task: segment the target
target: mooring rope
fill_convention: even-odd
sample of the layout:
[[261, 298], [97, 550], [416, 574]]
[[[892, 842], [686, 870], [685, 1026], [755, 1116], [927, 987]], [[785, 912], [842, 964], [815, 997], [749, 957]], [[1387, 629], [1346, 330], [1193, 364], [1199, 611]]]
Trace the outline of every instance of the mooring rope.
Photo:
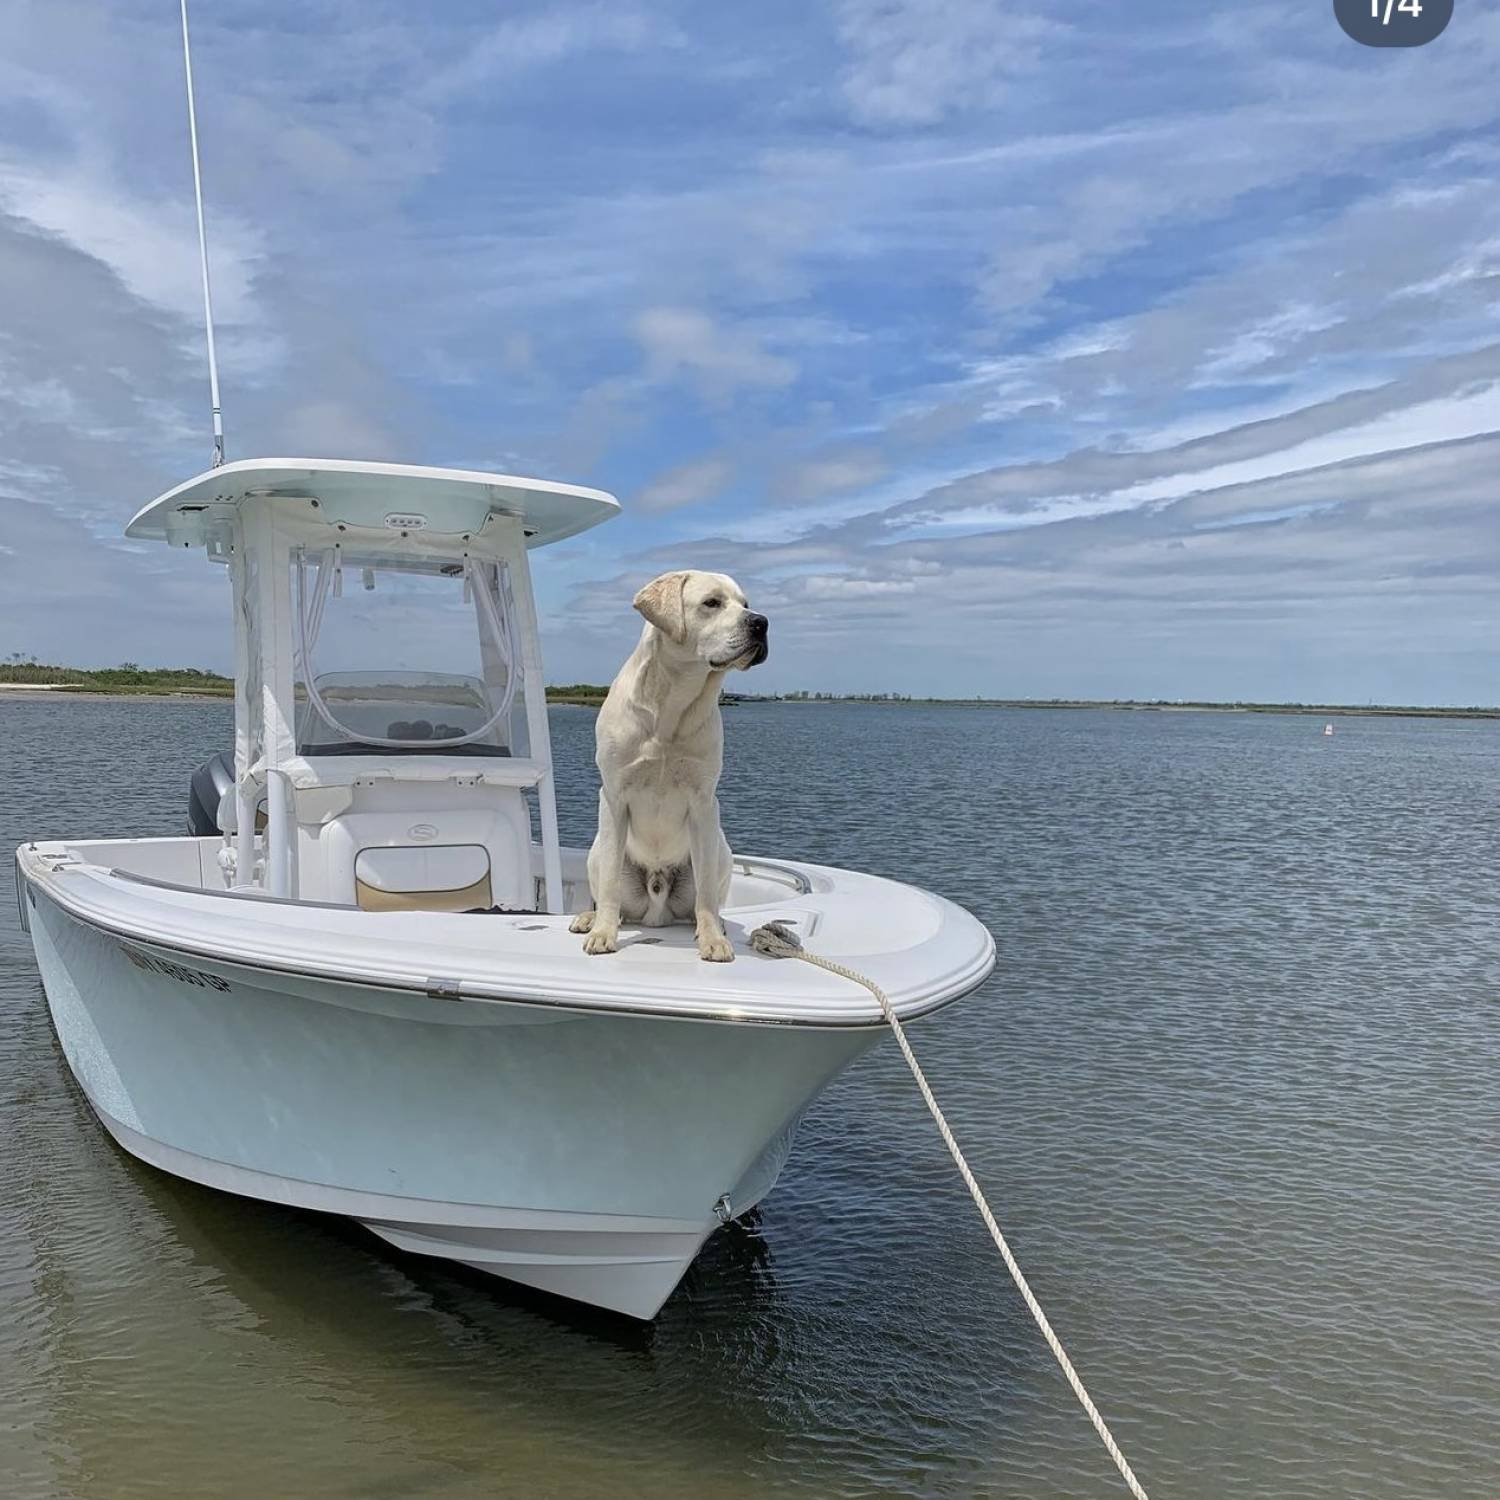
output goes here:
[[750, 939], [753, 949], [769, 956], [798, 958], [863, 986], [875, 997], [892, 1031], [927, 1106], [971, 1196], [1015, 1284], [1070, 1385], [1132, 1495], [1138, 1500], [1149, 1499], [1099, 1412], [1028, 1283], [997, 1222], [939, 1106], [885, 992], [869, 978], [837, 962], [807, 951], [786, 922], [772, 921], [753, 931]]

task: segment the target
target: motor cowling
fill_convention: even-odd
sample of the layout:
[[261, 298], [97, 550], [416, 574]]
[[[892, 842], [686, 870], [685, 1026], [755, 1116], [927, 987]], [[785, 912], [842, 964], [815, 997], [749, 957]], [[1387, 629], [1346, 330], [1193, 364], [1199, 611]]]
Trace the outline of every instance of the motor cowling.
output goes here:
[[213, 837], [219, 835], [218, 812], [223, 796], [234, 787], [234, 773], [232, 753], [220, 752], [201, 765], [191, 778], [188, 811], [188, 832], [195, 837]]

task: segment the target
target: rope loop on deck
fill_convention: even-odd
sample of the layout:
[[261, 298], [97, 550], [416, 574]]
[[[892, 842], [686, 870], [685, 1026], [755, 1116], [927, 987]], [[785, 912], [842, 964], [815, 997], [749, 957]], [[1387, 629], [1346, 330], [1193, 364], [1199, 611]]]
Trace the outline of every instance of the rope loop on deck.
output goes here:
[[775, 958], [797, 958], [861, 985], [874, 996], [898, 1044], [944, 1142], [1018, 1290], [1076, 1396], [1135, 1500], [1149, 1499], [1087, 1391], [1014, 1256], [956, 1140], [916, 1058], [888, 996], [872, 980], [854, 970], [805, 949], [795, 931], [784, 921], [772, 921], [751, 932], [750, 941], [753, 950]]

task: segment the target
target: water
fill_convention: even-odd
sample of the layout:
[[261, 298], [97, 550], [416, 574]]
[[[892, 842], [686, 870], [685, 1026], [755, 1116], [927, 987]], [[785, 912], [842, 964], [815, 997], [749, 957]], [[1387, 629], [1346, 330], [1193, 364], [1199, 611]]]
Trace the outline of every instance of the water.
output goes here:
[[[1155, 1497], [1485, 1497], [1500, 1494], [1500, 855], [1495, 834], [1500, 724], [1349, 719], [1331, 741], [1311, 719], [1248, 716], [780, 706], [731, 710], [723, 807], [735, 846], [857, 866], [923, 883], [968, 904], [997, 933], [1001, 967], [984, 991], [913, 1033], [941, 1099], [1058, 1330]], [[210, 1193], [141, 1167], [110, 1144], [66, 1074], [10, 901], [0, 904], [0, 1487], [6, 1499], [157, 1496], [544, 1497], [953, 1496], [1070, 1500], [1124, 1493], [1004, 1274], [891, 1045], [856, 1067], [817, 1106], [756, 1226], [720, 1233], [654, 1327], [640, 1330], [392, 1254], [340, 1223]], [[178, 832], [191, 769], [230, 739], [227, 705], [0, 700], [0, 846], [34, 836]], [[554, 712], [565, 837], [586, 841], [593, 807], [587, 711]]]

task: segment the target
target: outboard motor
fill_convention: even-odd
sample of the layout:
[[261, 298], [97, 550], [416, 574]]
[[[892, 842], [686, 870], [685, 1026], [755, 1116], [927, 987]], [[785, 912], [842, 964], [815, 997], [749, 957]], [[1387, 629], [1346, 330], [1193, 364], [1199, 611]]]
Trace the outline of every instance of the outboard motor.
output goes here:
[[232, 753], [220, 752], [201, 765], [191, 778], [188, 814], [188, 831], [194, 837], [212, 837], [219, 835], [218, 812], [222, 797], [234, 787], [234, 770]]

